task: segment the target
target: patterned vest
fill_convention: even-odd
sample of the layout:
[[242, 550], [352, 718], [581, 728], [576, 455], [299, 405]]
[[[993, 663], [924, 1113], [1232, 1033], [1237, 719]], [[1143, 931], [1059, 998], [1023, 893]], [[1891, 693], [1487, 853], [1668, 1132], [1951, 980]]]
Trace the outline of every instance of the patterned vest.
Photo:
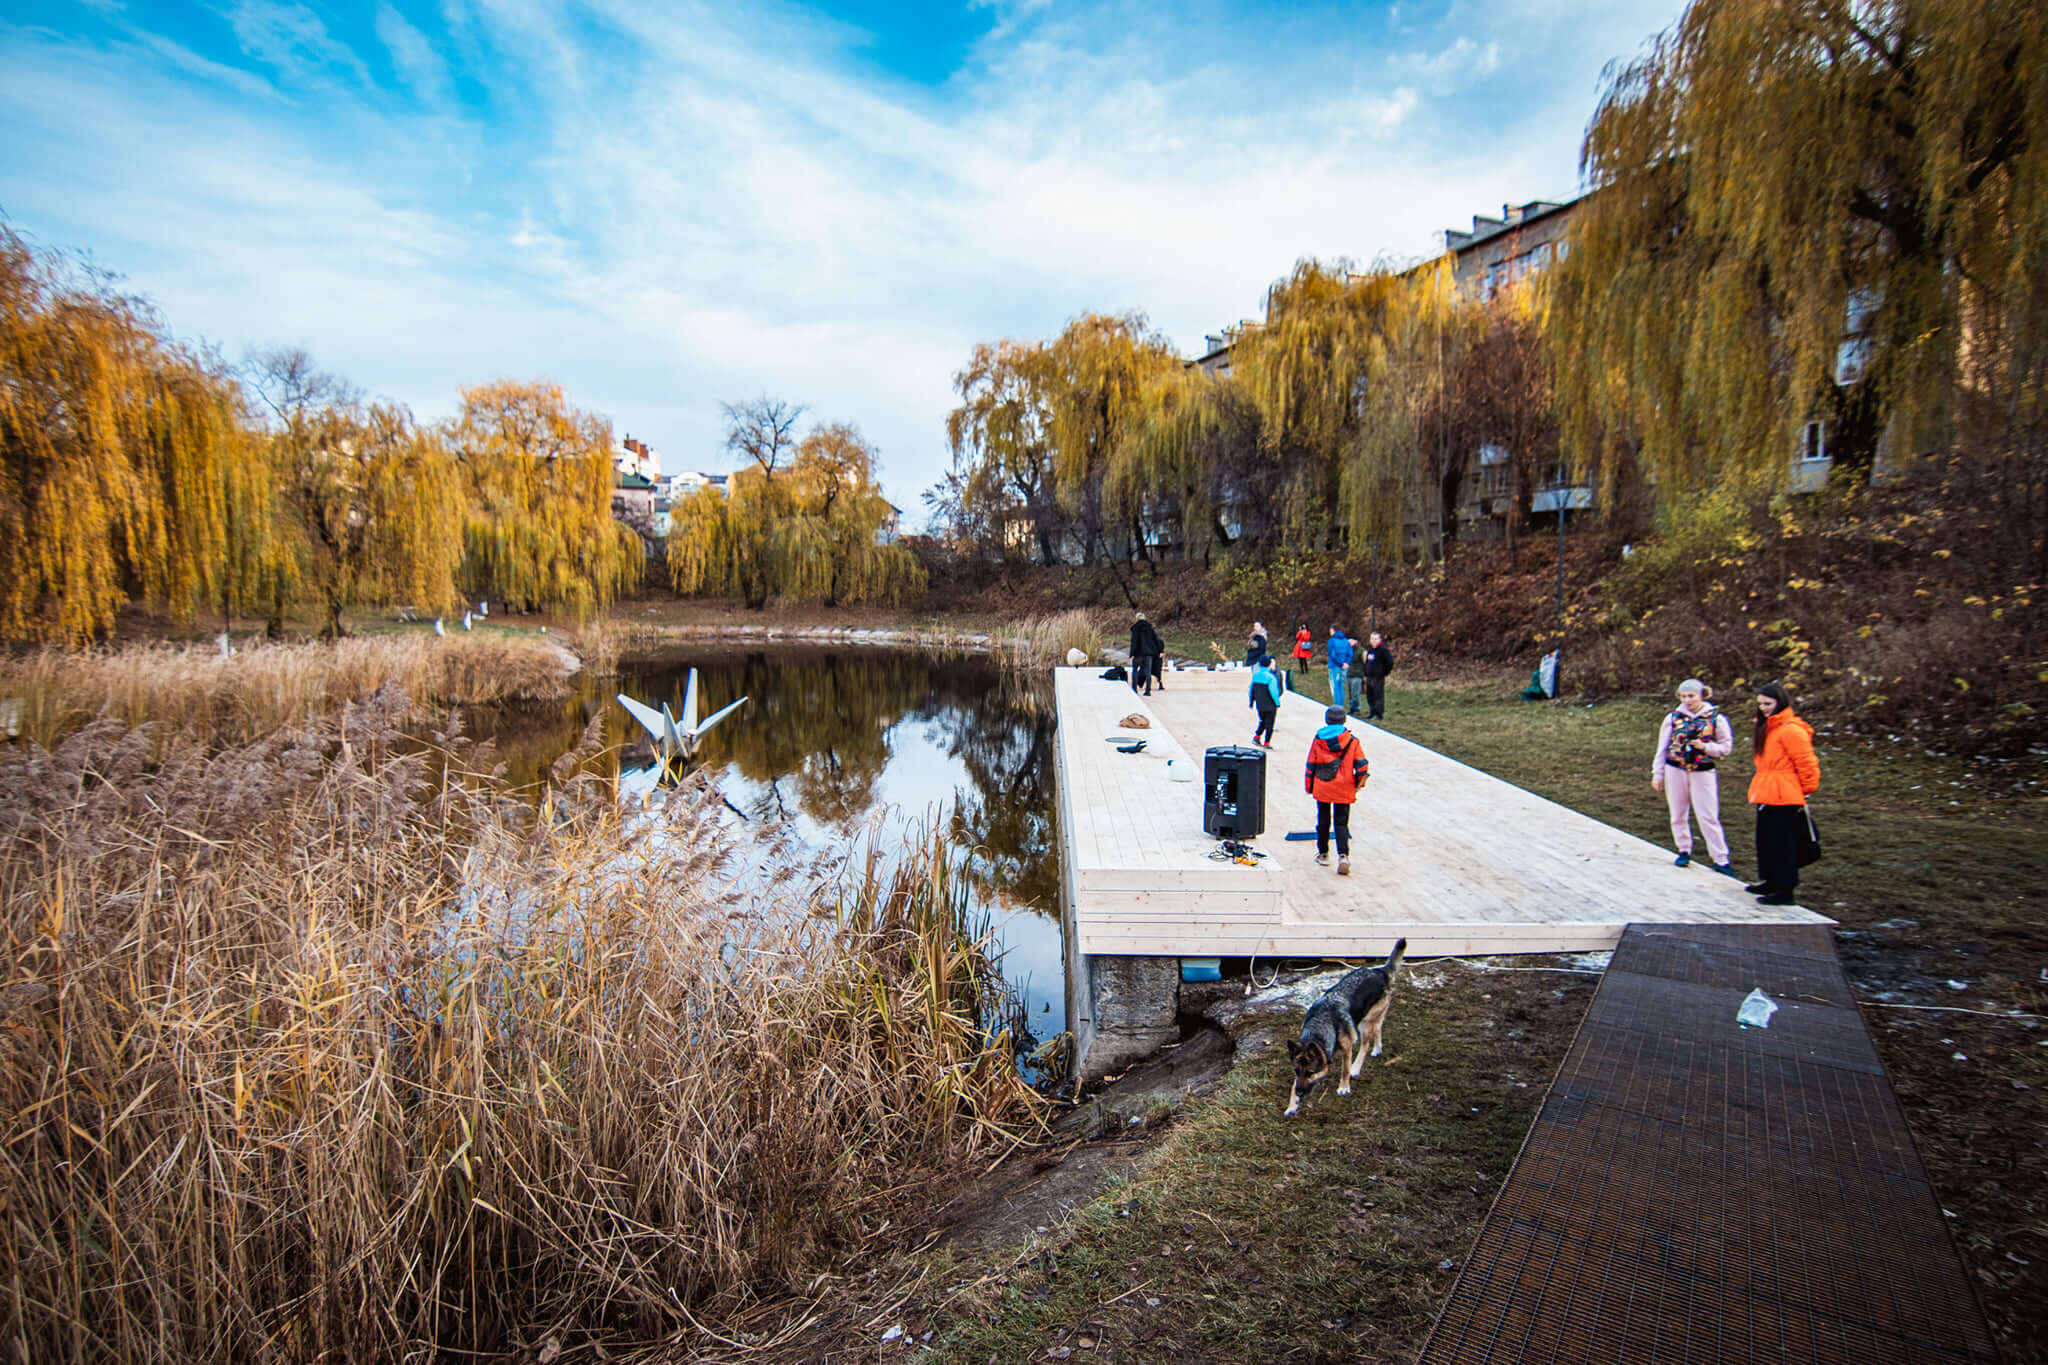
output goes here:
[[1716, 768], [1716, 761], [1688, 745], [1703, 745], [1715, 739], [1717, 709], [1708, 704], [1696, 715], [1679, 708], [1671, 712], [1672, 734], [1665, 755], [1666, 764], [1689, 771], [1710, 771]]

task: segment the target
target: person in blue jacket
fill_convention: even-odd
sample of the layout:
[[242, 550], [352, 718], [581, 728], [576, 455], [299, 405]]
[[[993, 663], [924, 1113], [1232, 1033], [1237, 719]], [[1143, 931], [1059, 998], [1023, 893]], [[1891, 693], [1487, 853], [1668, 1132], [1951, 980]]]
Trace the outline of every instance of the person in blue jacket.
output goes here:
[[1254, 744], [1272, 748], [1272, 734], [1284, 685], [1270, 655], [1261, 654], [1253, 672], [1250, 688], [1250, 704], [1258, 714], [1258, 724], [1253, 736]]
[[1348, 708], [1348, 670], [1354, 654], [1354, 646], [1340, 627], [1331, 626], [1326, 654], [1331, 690], [1331, 705]]

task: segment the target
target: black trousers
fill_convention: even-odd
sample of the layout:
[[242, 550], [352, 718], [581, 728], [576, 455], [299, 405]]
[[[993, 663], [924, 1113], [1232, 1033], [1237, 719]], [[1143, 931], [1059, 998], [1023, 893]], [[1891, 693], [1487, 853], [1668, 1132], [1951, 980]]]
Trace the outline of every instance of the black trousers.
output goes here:
[[1758, 807], [1755, 841], [1759, 880], [1775, 891], [1790, 893], [1796, 889], [1799, 878], [1798, 856], [1805, 828], [1806, 815], [1804, 806], [1763, 805]]
[[1277, 703], [1256, 704], [1258, 719], [1254, 739], [1270, 742], [1277, 715]]
[[1364, 682], [1368, 717], [1374, 719], [1379, 719], [1383, 717], [1385, 680], [1383, 676], [1366, 675]]
[[1150, 655], [1133, 653], [1129, 669], [1129, 682], [1132, 692], [1138, 692], [1142, 687], [1149, 691], [1149, 675]]
[[1317, 843], [1319, 856], [1327, 855], [1333, 824], [1337, 850], [1340, 857], [1348, 857], [1350, 842], [1348, 823], [1352, 807], [1350, 803], [1317, 801]]

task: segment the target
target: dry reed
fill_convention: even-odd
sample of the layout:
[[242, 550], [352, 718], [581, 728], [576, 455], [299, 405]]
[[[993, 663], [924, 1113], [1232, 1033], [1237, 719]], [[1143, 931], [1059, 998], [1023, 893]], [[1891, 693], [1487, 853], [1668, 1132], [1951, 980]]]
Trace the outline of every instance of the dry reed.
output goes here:
[[977, 1027], [984, 963], [960, 925], [964, 893], [942, 842], [909, 852], [888, 872], [874, 856], [839, 879], [730, 880], [702, 786], [629, 823], [596, 779], [573, 777], [535, 815], [486, 777], [487, 749], [444, 735], [457, 780], [429, 782], [433, 759], [400, 740], [410, 703], [391, 687], [336, 717], [221, 751], [99, 719], [56, 746], [0, 749], [0, 888], [9, 939], [0, 996], [0, 1161], [8, 1216], [0, 1278], [0, 1333], [19, 1357], [35, 1361], [400, 1359], [524, 1348], [542, 1340], [697, 1343], [698, 1324], [801, 1284], [886, 1215], [891, 1190], [1008, 1137], [1037, 1112], [1002, 1050]]
[[1075, 609], [1045, 617], [1027, 618], [1001, 631], [995, 638], [994, 653], [1008, 667], [1028, 670], [1064, 664], [1069, 649], [1079, 648], [1094, 662], [1102, 653], [1102, 628], [1094, 613], [1085, 609]]
[[447, 705], [559, 700], [577, 661], [553, 640], [490, 631], [440, 638], [423, 633], [345, 638], [337, 643], [255, 644], [224, 658], [215, 646], [145, 645], [81, 652], [48, 649], [0, 661], [0, 699], [21, 701], [21, 734], [47, 747], [99, 716], [115, 717], [131, 727], [149, 723], [217, 743], [247, 743], [393, 685], [422, 702]]

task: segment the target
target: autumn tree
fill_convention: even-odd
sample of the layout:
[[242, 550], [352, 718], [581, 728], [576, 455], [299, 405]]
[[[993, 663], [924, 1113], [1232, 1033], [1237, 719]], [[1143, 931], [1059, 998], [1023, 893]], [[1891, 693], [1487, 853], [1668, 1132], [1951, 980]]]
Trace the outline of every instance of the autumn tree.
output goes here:
[[1505, 469], [1508, 492], [1503, 523], [1511, 562], [1518, 552], [1520, 539], [1530, 526], [1534, 491], [1560, 464], [1559, 438], [1548, 357], [1542, 343], [1541, 319], [1536, 290], [1518, 285], [1499, 290], [1492, 300], [1476, 305], [1479, 317], [1459, 355], [1460, 366], [1449, 385], [1455, 407], [1446, 414], [1448, 426], [1459, 435], [1466, 449], [1490, 451]]
[[[1261, 446], [1278, 466], [1283, 538], [1298, 549], [1333, 548], [1348, 542], [1350, 516], [1360, 506], [1345, 506], [1346, 462], [1355, 463], [1367, 404], [1378, 400], [1388, 372], [1387, 315], [1400, 298], [1404, 283], [1389, 271], [1358, 273], [1310, 260], [1299, 263], [1292, 275], [1269, 291], [1267, 324], [1247, 332], [1235, 347], [1233, 373], [1259, 417]], [[1353, 478], [1353, 493], [1367, 485]]]
[[796, 447], [796, 427], [807, 408], [803, 405], [790, 403], [782, 399], [764, 395], [742, 402], [720, 404], [726, 425], [725, 448], [738, 459], [750, 464], [769, 482]]
[[1103, 533], [1113, 524], [1134, 557], [1146, 553], [1145, 517], [1153, 510], [1159, 488], [1135, 463], [1140, 448], [1131, 438], [1146, 386], [1182, 366], [1162, 337], [1150, 331], [1142, 314], [1088, 314], [1072, 321], [1046, 351], [1051, 377], [1042, 394], [1048, 403], [1044, 428], [1057, 493], [1065, 510], [1080, 521], [1085, 538], [1084, 559], [1092, 560], [1094, 550], [1109, 551]]
[[532, 605], [561, 605], [584, 617], [639, 581], [646, 555], [637, 534], [611, 517], [613, 475], [611, 427], [605, 419], [570, 406], [557, 384], [500, 381], [462, 390], [462, 409], [445, 436], [465, 477], [466, 508], [460, 581], [466, 593]]
[[758, 461], [729, 477], [726, 495], [703, 488], [673, 508], [667, 559], [673, 586], [682, 595], [738, 595], [757, 610], [772, 600], [820, 602], [828, 606], [867, 601], [899, 602], [923, 589], [924, 574], [909, 551], [882, 535], [896, 515], [877, 484], [875, 451], [853, 426], [835, 422], [815, 429], [797, 445], [780, 478], [773, 475], [770, 461]]
[[1552, 273], [1554, 343], [1568, 449], [1609, 476], [1637, 453], [1666, 501], [1719, 481], [1781, 482], [1797, 425], [1817, 416], [1838, 419], [1836, 454], [1847, 465], [1950, 448], [1981, 467], [2033, 565], [2048, 567], [2048, 458], [2042, 374], [2048, 373], [2048, 22], [2048, 9], [2021, 0], [1696, 0], [1673, 27], [1611, 76], [1583, 145], [1583, 169], [1593, 188], [1577, 214], [1571, 253]]
[[[117, 293], [107, 279], [60, 257], [38, 256], [21, 236], [0, 224], [0, 639], [40, 639], [80, 644], [111, 629], [117, 608], [132, 595], [142, 597], [182, 618], [238, 581], [232, 518], [252, 495], [241, 464], [249, 454], [236, 387], [215, 360], [174, 343], [148, 305]], [[245, 519], [240, 530], [259, 537], [263, 530]]]
[[1235, 538], [1230, 526], [1262, 528], [1265, 512], [1280, 496], [1279, 465], [1260, 452], [1258, 416], [1240, 385], [1189, 364], [1156, 369], [1141, 387], [1136, 411], [1130, 417], [1123, 448], [1111, 463], [1107, 493], [1115, 506], [1138, 506], [1149, 500], [1179, 514], [1184, 545], [1229, 547]]
[[1063, 538], [1078, 541], [1084, 563], [1109, 550], [1104, 532], [1112, 530], [1133, 555], [1144, 553], [1146, 517], [1178, 510], [1159, 505], [1158, 488], [1133, 464], [1139, 450], [1130, 438], [1145, 402], [1145, 386], [1181, 367], [1162, 337], [1149, 331], [1142, 316], [1091, 314], [1075, 319], [1050, 343], [980, 345], [954, 382], [962, 400], [947, 421], [963, 513], [1000, 527], [1005, 554], [1026, 527], [1044, 562], [1056, 562]]
[[[272, 474], [280, 515], [299, 532], [295, 578], [319, 601], [329, 639], [341, 634], [343, 612], [362, 602], [400, 601], [431, 611], [445, 611], [457, 601], [455, 574], [461, 557], [462, 487], [452, 460], [437, 433], [421, 428], [401, 406], [368, 402], [346, 382], [319, 369], [302, 349], [274, 348], [255, 353], [244, 370], [268, 420]], [[280, 625], [285, 603], [282, 586], [273, 599], [273, 627]]]
[[1037, 542], [1041, 563], [1056, 563], [1055, 537], [1064, 522], [1055, 488], [1049, 434], [1053, 379], [1052, 363], [1044, 344], [1009, 341], [977, 344], [967, 365], [953, 377], [962, 401], [947, 418], [947, 433], [953, 461], [961, 521], [987, 528], [1005, 559], [1011, 554], [1019, 530]]

